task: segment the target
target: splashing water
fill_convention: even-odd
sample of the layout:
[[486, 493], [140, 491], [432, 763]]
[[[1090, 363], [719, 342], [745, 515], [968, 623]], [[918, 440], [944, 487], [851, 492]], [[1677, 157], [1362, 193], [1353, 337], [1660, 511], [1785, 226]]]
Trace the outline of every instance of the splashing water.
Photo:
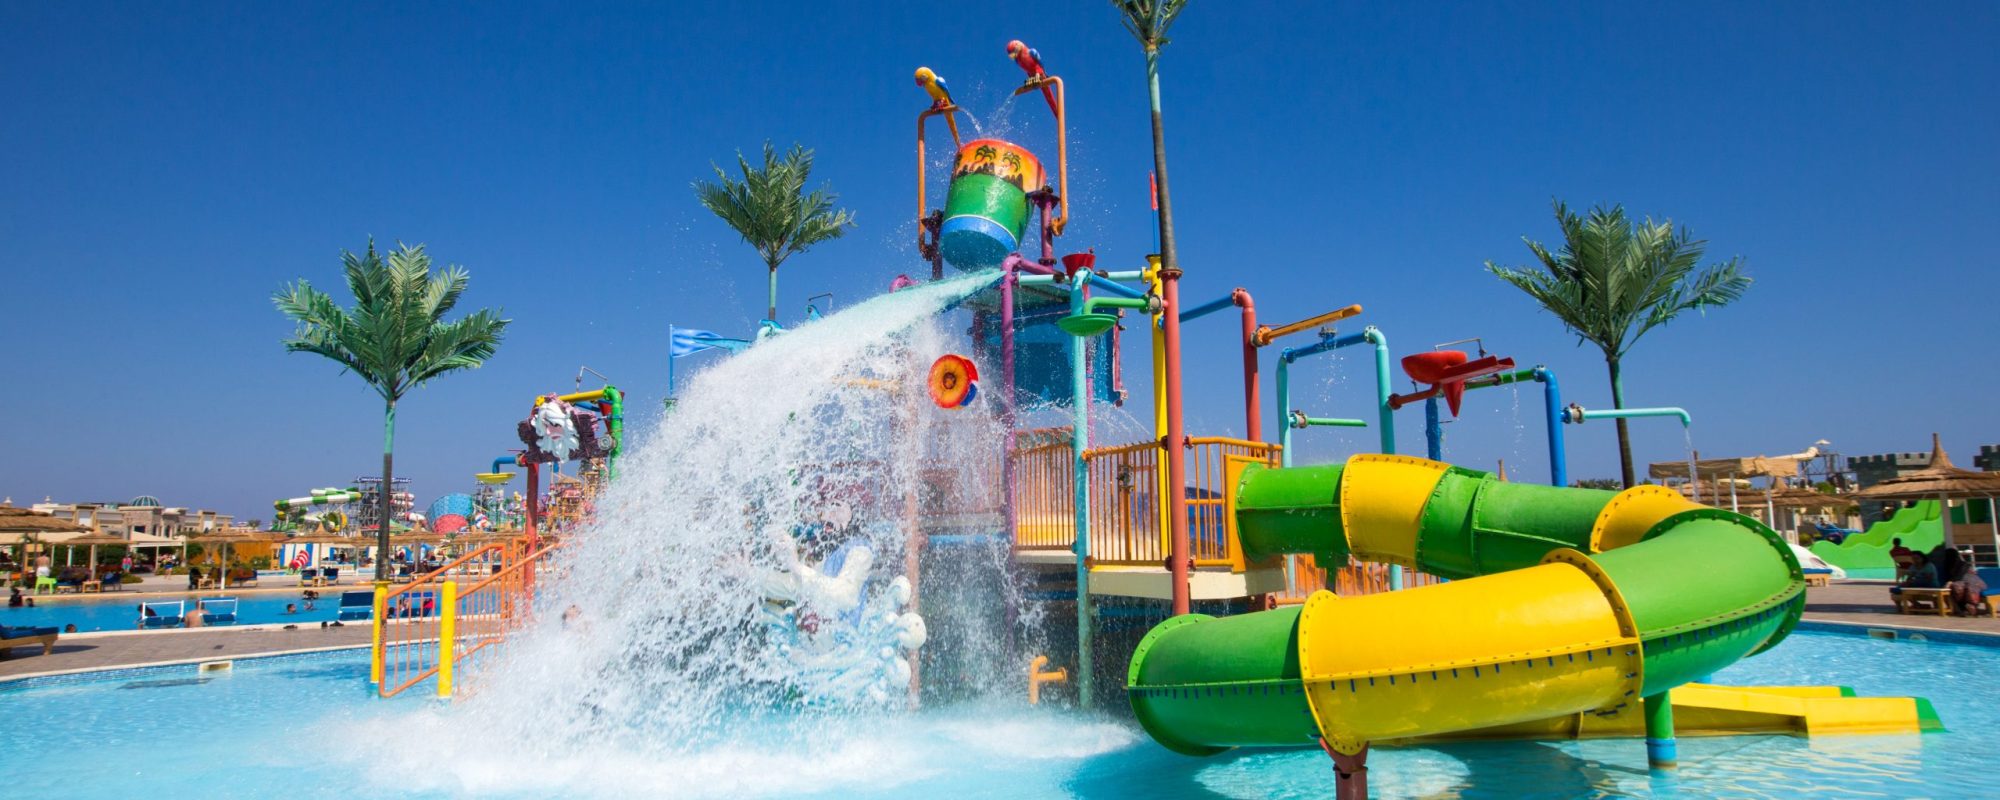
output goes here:
[[[986, 484], [956, 479], [951, 470], [991, 474], [1002, 438], [990, 414], [935, 409], [923, 392], [929, 364], [953, 345], [939, 315], [998, 278], [986, 271], [880, 296], [759, 344], [698, 374], [679, 403], [621, 462], [621, 475], [599, 499], [596, 522], [565, 547], [539, 597], [537, 624], [508, 641], [453, 716], [487, 740], [533, 742], [538, 756], [611, 746], [621, 753], [675, 758], [745, 746], [764, 748], [769, 738], [812, 740], [814, 727], [903, 707], [928, 629], [904, 575], [919, 563], [911, 547], [922, 503], [978, 503]], [[993, 616], [1003, 599], [989, 592], [976, 609], [955, 601], [921, 603], [943, 624], [982, 632], [980, 615]], [[971, 560], [968, 569], [1000, 576], [1005, 556]], [[995, 658], [1005, 635], [957, 636], [983, 642]], [[936, 592], [945, 599], [960, 576], [943, 575]]]

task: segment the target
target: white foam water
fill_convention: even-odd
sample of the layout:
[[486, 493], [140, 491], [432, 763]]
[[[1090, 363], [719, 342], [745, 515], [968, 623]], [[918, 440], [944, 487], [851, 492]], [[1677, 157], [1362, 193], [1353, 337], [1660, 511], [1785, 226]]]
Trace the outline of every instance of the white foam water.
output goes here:
[[[537, 601], [537, 622], [505, 643], [494, 662], [473, 673], [473, 692], [450, 711], [451, 726], [512, 748], [530, 747], [521, 757], [590, 770], [589, 754], [687, 764], [712, 758], [760, 771], [750, 754], [817, 745], [828, 729], [852, 731], [856, 716], [896, 712], [910, 704], [910, 672], [940, 627], [954, 645], [953, 668], [922, 677], [975, 696], [1018, 658], [1006, 645], [1006, 547], [974, 548], [915, 584], [929, 599], [912, 604], [906, 579], [918, 517], [963, 508], [996, 508], [998, 450], [1003, 440], [988, 397], [970, 409], [939, 410], [925, 394], [927, 371], [938, 356], [964, 346], [941, 314], [998, 278], [990, 272], [961, 276], [875, 298], [760, 342], [687, 380], [677, 407], [624, 452], [617, 477], [599, 499], [596, 521], [564, 547]], [[849, 747], [821, 751], [829, 757], [873, 759]], [[998, 394], [997, 375], [989, 374], [982, 390]]]

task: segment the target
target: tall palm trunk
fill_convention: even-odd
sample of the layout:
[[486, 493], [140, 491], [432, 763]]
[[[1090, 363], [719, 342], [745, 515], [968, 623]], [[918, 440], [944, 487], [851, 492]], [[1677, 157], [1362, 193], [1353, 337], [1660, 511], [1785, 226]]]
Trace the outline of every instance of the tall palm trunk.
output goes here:
[[386, 584], [389, 580], [388, 564], [390, 549], [393, 472], [393, 445], [395, 421], [395, 401], [388, 401], [385, 410], [385, 434], [383, 458], [382, 481], [380, 485], [379, 509], [380, 515], [377, 536], [376, 581], [380, 584]]
[[[1619, 451], [1622, 483], [1626, 489], [1635, 485], [1635, 478], [1627, 419], [1620, 417], [1615, 420]], [[1621, 368], [1619, 357], [1607, 357], [1607, 361], [1612, 393], [1612, 402], [1614, 409], [1624, 409]]]
[[778, 265], [772, 264], [767, 266], [769, 271], [769, 298], [767, 314], [767, 320], [776, 321], [777, 279]]
[[1166, 405], [1166, 431], [1161, 444], [1168, 467], [1167, 510], [1170, 538], [1171, 610], [1176, 615], [1189, 614], [1191, 597], [1188, 581], [1190, 549], [1185, 491], [1186, 475], [1181, 356], [1180, 305], [1178, 297], [1179, 268], [1173, 227], [1157, 67], [1158, 47], [1147, 45], [1146, 62], [1149, 94], [1161, 251], [1161, 300], [1167, 312], [1162, 315], [1162, 332]]

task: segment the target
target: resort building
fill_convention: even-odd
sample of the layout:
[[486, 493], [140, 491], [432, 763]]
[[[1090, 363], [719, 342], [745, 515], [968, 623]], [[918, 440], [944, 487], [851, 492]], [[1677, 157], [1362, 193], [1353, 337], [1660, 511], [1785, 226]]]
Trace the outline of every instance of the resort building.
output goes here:
[[215, 532], [233, 527], [234, 516], [210, 510], [163, 506], [157, 498], [143, 495], [125, 503], [94, 502], [76, 503], [58, 503], [47, 500], [33, 505], [32, 509], [84, 527], [89, 527], [130, 540], [137, 536], [174, 537], [186, 534]]

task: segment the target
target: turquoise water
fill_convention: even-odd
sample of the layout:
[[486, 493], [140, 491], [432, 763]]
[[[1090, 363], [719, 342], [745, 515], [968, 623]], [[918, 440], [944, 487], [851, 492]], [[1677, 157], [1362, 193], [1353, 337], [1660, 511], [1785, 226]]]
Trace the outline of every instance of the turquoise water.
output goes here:
[[[48, 601], [39, 599], [35, 608], [0, 608], [0, 626], [60, 627], [75, 623], [79, 632], [133, 630], [138, 628], [139, 603], [184, 600], [189, 612], [195, 607], [194, 595], [114, 593], [102, 599]], [[312, 624], [336, 618], [340, 589], [322, 590], [314, 610], [306, 610], [302, 592], [292, 592], [238, 596], [238, 625], [286, 623]], [[297, 614], [284, 614], [286, 604], [297, 605]]]
[[[948, 797], [952, 798], [1089, 797], [1222, 798], [1321, 797], [1331, 789], [1325, 756], [1304, 749], [1190, 760], [1159, 749], [1125, 721], [1007, 705], [945, 709], [910, 715], [816, 720], [802, 726], [746, 716], [732, 741], [641, 751], [606, 745], [573, 751], [548, 743], [496, 743], [481, 739], [471, 711], [478, 698], [448, 708], [419, 698], [378, 701], [365, 692], [365, 660], [347, 656], [243, 662], [234, 672], [198, 679], [191, 670], [0, 692], [0, 706], [30, 727], [0, 740], [12, 795], [69, 796], [81, 786], [111, 796], [291, 797], [417, 796]], [[1683, 738], [1680, 770], [1666, 778], [1648, 773], [1638, 740], [1472, 743], [1376, 750], [1370, 764], [1374, 796], [1472, 798], [1652, 796], [1673, 797], [1992, 797], [1990, 731], [2000, 724], [2000, 650], [1952, 644], [1886, 641], [1821, 633], [1798, 633], [1776, 650], [1718, 674], [1721, 684], [1850, 684], [1863, 694], [1925, 694], [1952, 731], [1918, 736]]]

